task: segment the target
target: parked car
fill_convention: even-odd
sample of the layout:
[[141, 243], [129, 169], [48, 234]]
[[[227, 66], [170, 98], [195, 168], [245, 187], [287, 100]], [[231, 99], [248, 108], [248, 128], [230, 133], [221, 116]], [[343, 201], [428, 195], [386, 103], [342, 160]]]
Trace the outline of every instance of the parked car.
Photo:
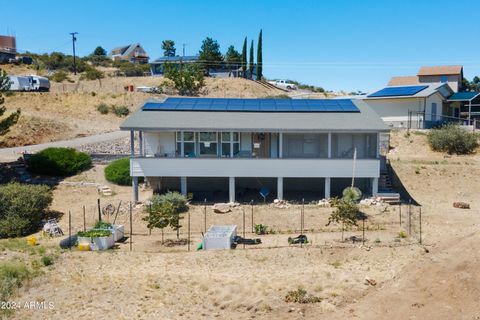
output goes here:
[[277, 87], [282, 89], [293, 90], [297, 90], [297, 86], [295, 84], [291, 83], [290, 83], [286, 80], [276, 80], [272, 81], [267, 81], [271, 84]]
[[50, 82], [47, 78], [35, 75], [29, 76], [9, 76], [10, 84], [10, 90], [15, 91], [37, 91], [48, 92], [50, 89]]

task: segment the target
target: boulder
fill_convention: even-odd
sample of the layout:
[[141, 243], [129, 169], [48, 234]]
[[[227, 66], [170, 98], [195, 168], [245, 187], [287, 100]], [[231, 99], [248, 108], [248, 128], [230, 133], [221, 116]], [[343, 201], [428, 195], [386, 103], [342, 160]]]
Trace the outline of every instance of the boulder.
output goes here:
[[226, 213], [231, 212], [231, 207], [229, 203], [217, 203], [213, 205], [213, 210], [215, 213], [219, 213], [223, 214]]

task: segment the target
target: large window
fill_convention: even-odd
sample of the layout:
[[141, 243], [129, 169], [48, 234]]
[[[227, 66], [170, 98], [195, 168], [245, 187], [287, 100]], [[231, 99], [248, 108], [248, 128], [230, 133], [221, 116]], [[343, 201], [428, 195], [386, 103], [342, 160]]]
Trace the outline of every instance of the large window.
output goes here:
[[[195, 133], [193, 132], [185, 132], [183, 133], [184, 147], [184, 156], [187, 157], [194, 157], [196, 156], [195, 145]], [[181, 136], [181, 132], [176, 132], [176, 153], [181, 156], [181, 145], [182, 141]]]
[[328, 134], [296, 134], [298, 133], [292, 134], [283, 134], [283, 158], [328, 158]]
[[217, 154], [217, 144], [218, 146], [217, 133], [215, 132], [200, 132], [199, 135], [199, 141], [200, 155], [207, 156], [216, 156]]
[[231, 151], [233, 147], [233, 154], [234, 158], [239, 152], [240, 146], [240, 140], [239, 133], [236, 132], [232, 133], [228, 132], [224, 132], [222, 133], [221, 134], [221, 151], [222, 157], [230, 157], [232, 156], [232, 152]]
[[353, 134], [349, 133], [340, 133], [336, 134], [332, 134], [332, 158], [345, 158], [349, 159], [353, 158], [355, 149], [357, 153], [357, 158], [376, 158], [377, 146], [377, 134], [375, 133], [362, 134], [360, 133]]

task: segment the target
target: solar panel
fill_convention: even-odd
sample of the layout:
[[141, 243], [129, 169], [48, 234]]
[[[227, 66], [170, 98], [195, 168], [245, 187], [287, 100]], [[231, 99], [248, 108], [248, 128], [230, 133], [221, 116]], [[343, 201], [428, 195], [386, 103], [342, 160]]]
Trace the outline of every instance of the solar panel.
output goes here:
[[241, 99], [219, 98], [168, 98], [162, 102], [148, 102], [143, 105], [142, 110], [149, 111], [200, 111], [233, 112], [360, 112], [351, 99], [256, 99]]
[[413, 86], [391, 87], [387, 87], [369, 95], [366, 97], [381, 97], [402, 96], [412, 96], [429, 87], [424, 85], [425, 86]]

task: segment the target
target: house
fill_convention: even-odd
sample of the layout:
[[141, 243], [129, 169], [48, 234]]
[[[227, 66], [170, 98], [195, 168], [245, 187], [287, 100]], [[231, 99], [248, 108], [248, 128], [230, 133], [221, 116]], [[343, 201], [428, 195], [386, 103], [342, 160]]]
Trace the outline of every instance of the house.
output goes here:
[[[179, 66], [183, 64], [199, 64], [199, 55], [193, 56], [164, 56], [157, 59], [150, 63], [152, 75], [163, 75], [165, 70], [165, 64], [169, 63], [174, 65]], [[234, 68], [229, 68], [225, 62], [220, 62], [217, 68], [210, 68], [208, 71], [208, 75], [212, 77], [220, 78], [237, 77], [241, 76], [242, 71], [240, 67]]]
[[0, 63], [7, 63], [16, 58], [17, 51], [16, 48], [16, 38], [11, 36], [6, 36], [0, 35]]
[[415, 85], [427, 83], [448, 83], [451, 88], [454, 92], [458, 92], [463, 90], [463, 67], [459, 65], [455, 65], [451, 66], [424, 66], [420, 68], [416, 76], [404, 76], [392, 77], [389, 82], [387, 86], [392, 86]]
[[[381, 134], [389, 131], [388, 127], [367, 104], [360, 100], [340, 99], [336, 100], [274, 99], [178, 98], [167, 98], [163, 100], [148, 100], [121, 124], [121, 130], [130, 131], [131, 149], [130, 169], [133, 180], [133, 198], [138, 201], [138, 177], [145, 177], [155, 191], [180, 190], [182, 194], [192, 193], [195, 199], [214, 201], [222, 200], [235, 201], [258, 199], [260, 189], [270, 199], [308, 198], [319, 199], [341, 194], [344, 188], [350, 186], [354, 176], [354, 185], [365, 193], [374, 195], [378, 192], [381, 163], [380, 148]], [[135, 132], [138, 132], [138, 149], [135, 144]]]
[[390, 86], [383, 88], [365, 96], [358, 97], [379, 115], [385, 123], [391, 127], [402, 128], [430, 128], [440, 122], [444, 122], [450, 120], [449, 115], [453, 114], [447, 99], [454, 93], [449, 83], [436, 82], [438, 83], [425, 83], [413, 85], [402, 85]]
[[113, 61], [128, 61], [136, 63], [148, 63], [149, 59], [148, 55], [144, 49], [143, 49], [139, 43], [134, 43], [136, 44], [131, 44], [126, 46], [118, 47], [111, 50], [110, 56]]

